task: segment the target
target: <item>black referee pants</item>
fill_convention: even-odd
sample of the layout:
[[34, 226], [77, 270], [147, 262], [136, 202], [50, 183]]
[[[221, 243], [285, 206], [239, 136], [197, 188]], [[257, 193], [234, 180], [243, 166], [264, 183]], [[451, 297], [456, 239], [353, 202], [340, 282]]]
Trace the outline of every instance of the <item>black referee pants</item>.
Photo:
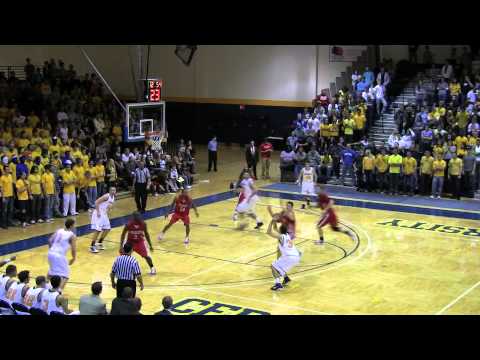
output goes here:
[[144, 213], [146, 209], [147, 201], [147, 184], [145, 183], [136, 183], [135, 186], [135, 199], [137, 207], [137, 210], [142, 213]]
[[208, 171], [211, 171], [212, 165], [213, 165], [215, 173], [217, 170], [217, 151], [210, 151], [209, 149], [208, 154]]
[[116, 287], [117, 297], [120, 298], [122, 297], [122, 293], [124, 288], [129, 287], [132, 289], [133, 293], [133, 297], [137, 296], [136, 295], [136, 280], [122, 280], [118, 279], [116, 285]]

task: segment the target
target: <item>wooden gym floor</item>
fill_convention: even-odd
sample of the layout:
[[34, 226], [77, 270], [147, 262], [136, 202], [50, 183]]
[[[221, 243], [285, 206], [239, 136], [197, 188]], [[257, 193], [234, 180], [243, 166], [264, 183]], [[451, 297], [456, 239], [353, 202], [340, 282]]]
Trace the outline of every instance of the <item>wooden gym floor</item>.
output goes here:
[[[191, 245], [183, 246], [184, 227], [180, 224], [173, 226], [161, 243], [155, 238], [166, 222], [163, 217], [165, 206], [171, 203], [173, 195], [149, 197], [147, 220], [155, 249], [152, 256], [159, 275], [149, 277], [147, 264], [140, 258], [146, 289], [138, 293], [143, 302], [142, 313], [150, 314], [160, 310], [162, 296], [172, 295], [177, 314], [301, 314], [316, 315], [341, 314], [480, 314], [480, 260], [477, 247], [480, 239], [478, 211], [465, 212], [466, 216], [454, 212], [396, 206], [387, 201], [383, 204], [360, 201], [338, 201], [337, 211], [343, 224], [356, 232], [355, 241], [342, 234], [326, 231], [326, 245], [319, 247], [312, 243], [316, 238], [315, 222], [318, 218], [318, 211], [300, 211], [301, 196], [288, 192], [263, 190], [257, 209], [258, 215], [268, 223], [266, 205], [280, 206], [292, 199], [297, 210], [298, 233], [297, 245], [303, 253], [302, 262], [291, 273], [292, 282], [287, 289], [277, 293], [271, 291], [272, 280], [269, 265], [276, 257], [276, 241], [265, 234], [266, 226], [260, 231], [253, 230], [253, 223], [244, 231], [235, 229], [231, 217], [237, 199], [228, 190], [228, 183], [236, 178], [243, 165], [243, 152], [237, 147], [221, 147], [219, 154], [219, 173], [206, 173], [205, 148], [198, 148], [198, 183], [191, 192], [199, 207], [200, 218], [191, 215], [192, 223]], [[104, 284], [103, 296], [109, 307], [114, 295], [109, 279], [111, 266], [118, 252], [120, 234], [126, 217], [136, 208], [132, 198], [118, 200], [112, 213], [114, 227], [107, 239], [107, 249], [99, 254], [89, 254], [88, 214], [77, 215], [79, 240], [78, 260], [72, 267], [72, 276], [65, 290], [72, 308], [77, 309], [79, 296], [88, 293], [91, 282], [101, 280]], [[45, 237], [63, 224], [59, 219], [52, 225], [40, 225], [0, 232], [0, 255], [16, 253], [18, 270], [29, 269], [33, 277], [47, 272]], [[279, 179], [278, 164], [272, 165], [272, 179]], [[271, 182], [257, 181], [259, 186], [267, 186]]]

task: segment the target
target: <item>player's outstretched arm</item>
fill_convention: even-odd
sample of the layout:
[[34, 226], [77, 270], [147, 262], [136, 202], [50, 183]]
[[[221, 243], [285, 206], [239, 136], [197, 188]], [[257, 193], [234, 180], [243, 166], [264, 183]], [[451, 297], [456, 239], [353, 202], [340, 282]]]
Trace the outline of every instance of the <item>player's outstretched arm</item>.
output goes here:
[[75, 235], [73, 235], [70, 241], [71, 243], [71, 250], [72, 258], [69, 263], [69, 265], [71, 265], [75, 262], [77, 254], [77, 250], [76, 241], [77, 240]]
[[199, 217], [199, 214], [196, 206], [195, 205], [193, 201], [191, 203], [191, 207], [194, 211], [197, 217]]
[[97, 218], [98, 216], [100, 219], [101, 214], [100, 213], [99, 206], [104, 202], [108, 201], [109, 195], [110, 194], [106, 194], [96, 200], [95, 205], [96, 210], [97, 214]]
[[121, 252], [122, 250], [126, 235], [127, 235], [128, 231], [127, 226], [124, 226], [120, 239], [120, 243], [119, 247], [120, 245], [119, 251]]
[[275, 214], [273, 212], [272, 207], [273, 206], [269, 205], [267, 206], [267, 210], [272, 218], [273, 218]]
[[150, 236], [148, 230], [147, 225], [148, 224], [144, 223], [144, 229], [145, 238], [149, 246], [150, 251], [154, 252], [154, 249], [152, 245]]
[[57, 231], [55, 231], [50, 237], [48, 241], [48, 246], [50, 249], [53, 243], [53, 241], [57, 234]]
[[279, 231], [277, 229], [276, 222], [273, 220], [272, 220], [269, 225], [269, 226], [267, 230], [267, 234], [272, 237], [276, 239], [278, 238], [278, 235], [275, 233]]
[[175, 205], [177, 201], [177, 196], [175, 195], [174, 199], [173, 197], [172, 205], [170, 205], [170, 211], [169, 213], [165, 215], [165, 219], [167, 218], [169, 214], [173, 213], [175, 210]]

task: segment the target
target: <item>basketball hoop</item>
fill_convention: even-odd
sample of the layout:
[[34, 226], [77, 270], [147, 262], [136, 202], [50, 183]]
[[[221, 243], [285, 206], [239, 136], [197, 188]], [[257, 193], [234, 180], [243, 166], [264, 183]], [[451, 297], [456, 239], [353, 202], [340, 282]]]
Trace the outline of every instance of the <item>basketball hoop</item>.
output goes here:
[[164, 136], [163, 132], [159, 131], [153, 131], [151, 132], [147, 132], [145, 133], [145, 137], [148, 143], [150, 143], [152, 150], [158, 151], [161, 152], [162, 150], [162, 144], [164, 137]]

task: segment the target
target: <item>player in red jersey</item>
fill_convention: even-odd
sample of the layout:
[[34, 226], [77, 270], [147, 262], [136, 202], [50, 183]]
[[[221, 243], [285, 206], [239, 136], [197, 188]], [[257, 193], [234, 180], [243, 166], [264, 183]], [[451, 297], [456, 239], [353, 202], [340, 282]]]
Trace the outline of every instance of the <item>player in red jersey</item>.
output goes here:
[[291, 238], [291, 239], [295, 239], [296, 227], [296, 219], [294, 211], [294, 206], [293, 202], [289, 201], [285, 209], [278, 213], [273, 213], [271, 205], [267, 207], [267, 208], [271, 216], [273, 221], [283, 224], [287, 227], [287, 231]]
[[132, 247], [134, 252], [138, 253], [139, 255], [145, 259], [150, 268], [150, 275], [156, 275], [156, 270], [153, 264], [153, 262], [147, 251], [145, 244], [145, 240], [148, 242], [149, 248], [152, 253], [154, 251], [146, 224], [143, 220], [139, 212], [133, 212], [132, 217], [124, 227], [121, 235], [120, 248], [120, 253], [124, 252], [123, 251], [123, 246], [125, 242], [125, 237], [127, 236], [126, 242], [130, 243]]
[[[188, 193], [186, 189], [182, 189], [180, 195], [176, 196], [172, 203], [172, 207], [170, 212], [174, 211], [170, 221], [164, 228], [158, 237], [158, 240], [162, 240], [165, 234], [171, 226], [181, 219], [184, 224], [186, 231], [186, 237], [184, 243], [187, 244], [189, 243], [190, 226], [190, 221], [189, 214], [190, 208], [193, 208], [197, 217], [199, 216], [197, 209]], [[167, 218], [169, 213], [164, 216]]]
[[317, 227], [319, 236], [319, 240], [314, 243], [320, 245], [324, 244], [324, 238], [323, 229], [326, 225], [330, 225], [333, 230], [337, 232], [341, 232], [347, 235], [353, 239], [353, 234], [349, 230], [339, 227], [338, 219], [333, 207], [333, 202], [326, 193], [323, 186], [318, 186], [318, 207], [322, 209], [323, 213], [321, 218], [317, 224]]

